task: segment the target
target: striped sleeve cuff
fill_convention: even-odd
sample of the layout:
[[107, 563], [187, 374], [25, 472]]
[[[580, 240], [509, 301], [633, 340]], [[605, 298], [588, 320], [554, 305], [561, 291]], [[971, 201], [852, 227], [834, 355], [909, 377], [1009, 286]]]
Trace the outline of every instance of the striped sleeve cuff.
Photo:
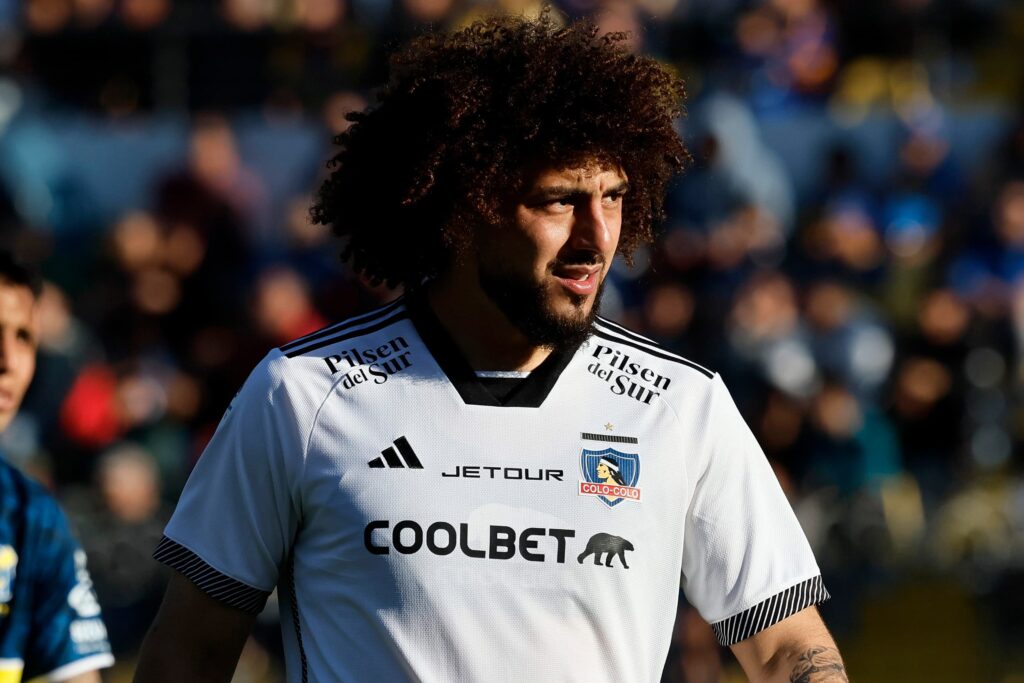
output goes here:
[[223, 603], [246, 612], [257, 614], [262, 610], [270, 593], [253, 587], [230, 577], [218, 571], [189, 549], [164, 535], [153, 554], [154, 559], [167, 565], [181, 573], [207, 594]]
[[731, 617], [711, 624], [718, 641], [722, 646], [730, 646], [750, 637], [807, 607], [821, 603], [829, 599], [830, 595], [824, 586], [821, 576], [819, 575], [795, 585]]

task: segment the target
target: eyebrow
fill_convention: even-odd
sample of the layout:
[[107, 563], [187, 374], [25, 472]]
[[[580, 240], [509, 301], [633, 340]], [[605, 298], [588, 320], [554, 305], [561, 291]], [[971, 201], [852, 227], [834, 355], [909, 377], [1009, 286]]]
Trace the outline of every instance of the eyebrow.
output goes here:
[[[531, 199], [542, 201], [559, 198], [585, 195], [590, 194], [575, 186], [561, 185], [542, 188], [530, 194]], [[629, 189], [629, 185], [628, 181], [623, 181], [606, 190], [602, 196], [606, 196], [625, 193]]]

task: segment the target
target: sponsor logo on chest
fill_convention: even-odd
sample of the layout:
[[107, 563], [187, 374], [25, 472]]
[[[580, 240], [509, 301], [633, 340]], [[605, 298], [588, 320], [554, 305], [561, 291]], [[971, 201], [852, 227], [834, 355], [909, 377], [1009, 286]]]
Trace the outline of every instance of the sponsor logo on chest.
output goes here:
[[450, 471], [441, 473], [441, 477], [480, 479], [478, 478], [513, 480], [538, 481], [562, 481], [564, 472], [560, 469], [537, 468], [523, 467], [463, 465], [457, 465]]
[[[392, 550], [404, 555], [426, 552], [440, 556], [447, 556], [456, 552], [467, 557], [497, 560], [509, 560], [519, 557], [527, 561], [565, 563], [568, 549], [576, 537], [576, 530], [569, 529], [533, 527], [520, 530], [504, 525], [488, 525], [485, 545], [474, 546], [470, 525], [465, 523], [454, 524], [439, 520], [426, 526], [414, 520], [403, 520], [393, 524], [388, 520], [376, 520], [368, 523], [364, 529], [364, 547], [372, 555], [389, 555]], [[633, 544], [624, 538], [606, 532], [592, 535], [581, 552], [576, 557], [577, 563], [582, 564], [591, 557], [594, 565], [612, 567], [616, 557], [623, 569], [629, 569], [625, 552], [635, 550]]]
[[628, 397], [649, 406], [654, 399], [670, 386], [671, 379], [652, 370], [633, 360], [629, 355], [605, 345], [596, 344], [591, 355], [594, 359], [587, 368], [589, 372], [606, 383], [612, 394]]
[[[437, 556], [459, 555], [471, 558], [601, 566], [629, 569], [627, 554], [636, 551], [633, 542], [621, 536], [605, 532], [580, 535], [576, 529], [541, 526], [519, 527], [508, 524], [474, 524], [458, 521], [371, 518], [364, 527], [363, 538], [365, 551], [376, 556], [399, 556], [425, 553]], [[583, 448], [579, 458], [583, 478], [578, 485], [578, 496], [596, 499], [606, 508], [614, 508], [624, 501], [640, 503], [640, 455], [626, 451], [636, 449], [638, 438], [612, 433], [615, 426], [608, 422], [599, 432], [580, 432], [583, 442], [611, 443], [616, 446]], [[550, 468], [459, 464], [440, 468], [432, 475], [450, 479], [564, 482], [564, 469]], [[411, 473], [415, 471], [430, 472], [430, 452], [421, 460], [405, 436], [396, 439], [375, 458], [367, 463], [370, 469], [388, 469]], [[544, 485], [565, 492], [556, 482]]]
[[405, 370], [412, 366], [411, 353], [408, 342], [401, 336], [397, 336], [375, 347], [344, 349], [323, 359], [332, 375], [342, 372], [346, 373], [338, 385], [348, 391], [359, 385], [368, 383], [383, 384], [392, 376]]

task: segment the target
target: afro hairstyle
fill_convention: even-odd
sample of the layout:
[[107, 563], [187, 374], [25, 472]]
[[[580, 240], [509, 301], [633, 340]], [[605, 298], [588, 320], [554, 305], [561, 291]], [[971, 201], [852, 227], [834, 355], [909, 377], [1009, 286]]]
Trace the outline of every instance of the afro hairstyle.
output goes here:
[[625, 33], [600, 34], [594, 24], [581, 20], [563, 27], [545, 10], [538, 19], [497, 15], [450, 34], [431, 33], [413, 40], [390, 59], [390, 78], [368, 110], [349, 114], [352, 125], [333, 140], [341, 148], [328, 164], [330, 171], [310, 210], [314, 222], [329, 225], [344, 242], [341, 257], [372, 282], [413, 289], [444, 272], [467, 242], [473, 228], [502, 225], [502, 216], [524, 185], [526, 169], [539, 166], [565, 168], [594, 163], [616, 166], [629, 178], [630, 190], [624, 208], [619, 250], [628, 260], [638, 246], [653, 239], [652, 227], [662, 216], [665, 190], [670, 179], [684, 168], [689, 156], [673, 122], [682, 114], [683, 82], [651, 58], [630, 54], [624, 47]]

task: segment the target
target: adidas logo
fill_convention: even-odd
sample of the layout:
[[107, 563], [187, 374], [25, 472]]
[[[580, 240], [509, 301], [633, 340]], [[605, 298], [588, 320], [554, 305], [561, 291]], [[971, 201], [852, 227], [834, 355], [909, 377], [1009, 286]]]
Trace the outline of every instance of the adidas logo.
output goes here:
[[407, 440], [403, 435], [393, 442], [394, 446], [390, 446], [381, 452], [382, 457], [378, 457], [368, 462], [369, 468], [398, 468], [423, 469], [423, 466]]

